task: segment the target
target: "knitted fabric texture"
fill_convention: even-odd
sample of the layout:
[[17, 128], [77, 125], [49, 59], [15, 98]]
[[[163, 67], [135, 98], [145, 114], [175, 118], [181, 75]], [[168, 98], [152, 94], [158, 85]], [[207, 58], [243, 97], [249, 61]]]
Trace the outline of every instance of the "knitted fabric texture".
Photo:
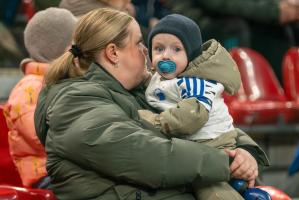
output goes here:
[[151, 60], [152, 58], [151, 50], [152, 48], [152, 40], [154, 36], [160, 33], [166, 33], [174, 35], [180, 39], [180, 40], [183, 44], [187, 54], [188, 60], [189, 62], [193, 60], [196, 56], [200, 55], [202, 51], [202, 39], [200, 30], [197, 24], [192, 20], [182, 15], [176, 14], [172, 14], [166, 16], [159, 21], [156, 25], [150, 32], [148, 38], [149, 53]]
[[37, 12], [33, 17], [28, 23], [25, 29], [24, 34], [24, 40], [25, 46], [31, 58], [38, 62], [48, 63], [52, 61], [60, 56], [65, 52], [67, 47], [71, 45], [72, 36], [77, 20], [69, 10], [58, 8], [49, 8], [42, 11]]

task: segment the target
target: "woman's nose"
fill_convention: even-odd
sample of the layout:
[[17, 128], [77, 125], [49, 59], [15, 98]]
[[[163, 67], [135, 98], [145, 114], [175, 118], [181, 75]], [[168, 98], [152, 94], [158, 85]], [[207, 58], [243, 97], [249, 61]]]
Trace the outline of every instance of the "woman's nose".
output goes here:
[[144, 44], [140, 43], [139, 48], [139, 49], [145, 57], [146, 56], [148, 55], [148, 50], [146, 46]]
[[148, 49], [144, 46], [143, 50], [143, 54], [147, 56], [148, 54]]

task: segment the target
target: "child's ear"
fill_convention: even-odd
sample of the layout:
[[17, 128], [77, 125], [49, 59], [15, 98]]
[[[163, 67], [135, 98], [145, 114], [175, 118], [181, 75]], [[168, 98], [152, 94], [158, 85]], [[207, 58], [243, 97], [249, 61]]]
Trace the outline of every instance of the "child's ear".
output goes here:
[[111, 43], [107, 45], [105, 49], [105, 54], [109, 61], [113, 64], [117, 64], [119, 61], [118, 53], [118, 49], [116, 45], [113, 43]]

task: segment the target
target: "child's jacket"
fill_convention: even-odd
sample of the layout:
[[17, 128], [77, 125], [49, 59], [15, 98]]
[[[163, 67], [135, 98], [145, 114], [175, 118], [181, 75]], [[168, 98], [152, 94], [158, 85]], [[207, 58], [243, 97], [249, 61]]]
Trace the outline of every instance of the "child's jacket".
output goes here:
[[48, 66], [48, 64], [34, 62], [31, 60], [27, 60], [20, 65], [25, 75], [17, 84], [12, 91], [6, 104], [4, 110], [4, 112], [9, 129], [8, 137], [9, 143], [10, 153], [20, 175], [24, 186], [30, 186], [41, 178], [47, 175], [45, 166], [46, 162], [46, 155], [44, 149], [36, 135], [34, 124], [34, 113], [38, 96], [43, 84], [43, 76]]
[[[226, 92], [230, 94], [235, 94], [239, 90], [241, 82], [241, 77], [236, 64], [230, 55], [222, 45], [216, 41], [212, 39], [203, 44], [203, 50], [202, 54], [197, 57], [192, 61], [189, 64], [187, 68], [179, 77], [199, 77], [204, 79], [217, 81], [223, 85]], [[178, 103], [177, 107], [166, 110], [160, 114], [158, 122], [160, 123], [162, 132], [167, 133], [175, 134], [179, 133], [188, 134], [193, 134], [203, 126], [208, 120], [208, 115], [207, 110], [203, 108], [203, 106], [196, 101], [191, 99], [187, 99], [189, 100], [184, 100]], [[197, 110], [197, 112], [190, 113], [189, 110]]]

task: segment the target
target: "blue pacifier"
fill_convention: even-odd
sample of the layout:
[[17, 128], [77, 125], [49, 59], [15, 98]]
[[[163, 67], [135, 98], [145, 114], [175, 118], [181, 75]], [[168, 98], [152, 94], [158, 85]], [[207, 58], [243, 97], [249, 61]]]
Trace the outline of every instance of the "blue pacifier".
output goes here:
[[168, 60], [164, 61], [160, 61], [158, 62], [158, 66], [157, 66], [159, 71], [162, 73], [171, 73], [175, 72], [176, 68], [176, 63], [172, 61]]

